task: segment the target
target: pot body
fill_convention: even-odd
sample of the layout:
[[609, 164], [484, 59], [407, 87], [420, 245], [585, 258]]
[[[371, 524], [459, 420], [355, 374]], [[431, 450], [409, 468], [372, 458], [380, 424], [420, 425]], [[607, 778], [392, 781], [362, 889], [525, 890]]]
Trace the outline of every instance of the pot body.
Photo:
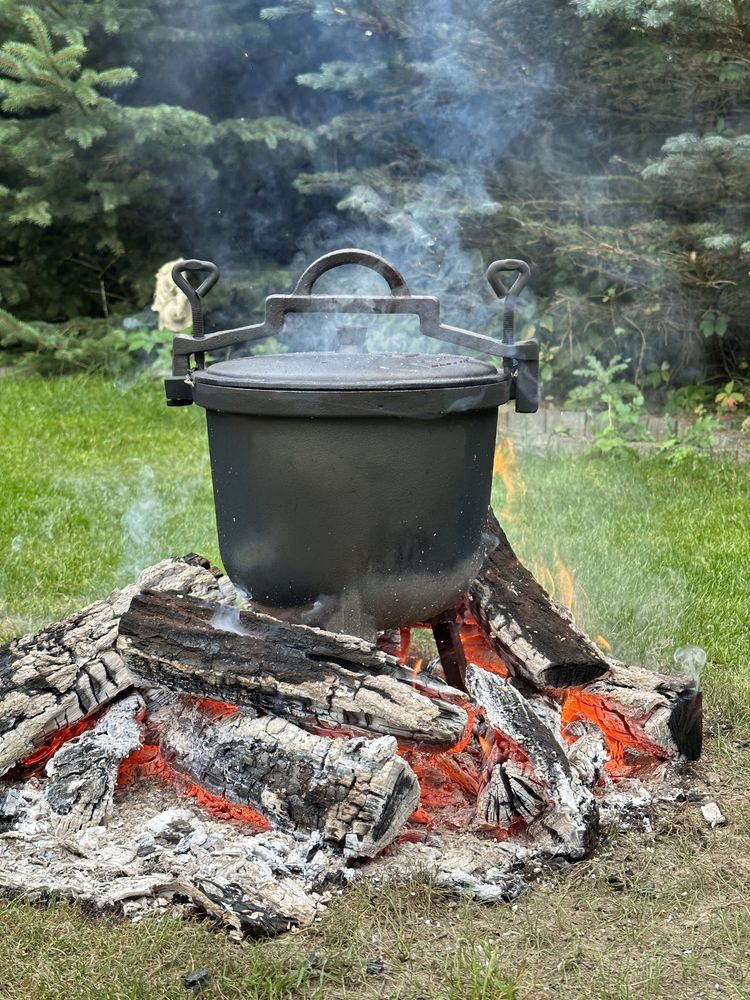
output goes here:
[[477, 572], [483, 556], [483, 527], [490, 498], [497, 406], [446, 413], [429, 419], [390, 415], [331, 416], [242, 413], [207, 408], [209, 442], [220, 552], [229, 578], [257, 602], [276, 610], [318, 606], [317, 622], [359, 633], [424, 621], [457, 604]]

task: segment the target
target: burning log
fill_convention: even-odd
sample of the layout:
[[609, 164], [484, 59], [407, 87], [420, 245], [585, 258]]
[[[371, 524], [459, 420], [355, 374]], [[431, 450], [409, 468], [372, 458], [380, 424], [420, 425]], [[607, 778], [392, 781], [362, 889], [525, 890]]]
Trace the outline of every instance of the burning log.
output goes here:
[[71, 834], [86, 827], [99, 825], [110, 812], [120, 764], [141, 744], [141, 728], [138, 717], [145, 707], [140, 695], [135, 693], [111, 705], [92, 729], [63, 744], [46, 765], [47, 780], [45, 794], [58, 835]]
[[584, 684], [594, 680], [607, 672], [607, 662], [597, 646], [577, 627], [569, 610], [551, 598], [517, 558], [491, 509], [488, 514], [487, 530], [494, 543], [469, 591], [468, 599], [471, 612], [484, 631], [493, 648], [505, 662], [510, 673], [522, 678], [534, 688], [541, 691]]
[[198, 557], [165, 560], [143, 571], [135, 584], [112, 593], [107, 599], [90, 605], [77, 614], [34, 633], [14, 640], [0, 649], [0, 776], [25, 759], [46, 739], [62, 729], [72, 726], [112, 700], [132, 685], [132, 679], [115, 647], [120, 616], [127, 608], [133, 595], [143, 587], [177, 591], [221, 601], [222, 594], [216, 573], [208, 568], [208, 563]]
[[210, 793], [237, 804], [256, 808], [277, 826], [291, 833], [320, 831], [327, 842], [340, 848], [347, 857], [374, 857], [395, 838], [419, 802], [418, 779], [404, 759], [398, 756], [394, 737], [331, 739], [305, 732], [291, 722], [272, 716], [253, 717], [239, 711], [213, 718], [192, 700], [179, 702], [151, 718], [160, 733], [161, 756], [175, 770], [186, 775]]
[[510, 673], [543, 694], [554, 690], [563, 700], [563, 723], [585, 718], [601, 727], [614, 755], [620, 756], [624, 747], [665, 758], [683, 755], [690, 760], [699, 759], [702, 743], [702, 697], [695, 680], [661, 674], [625, 664], [604, 656], [592, 641], [575, 624], [569, 610], [551, 598], [518, 561], [492, 511], [487, 526], [496, 544], [469, 590], [468, 601], [472, 613], [494, 652], [500, 657]]
[[670, 758], [682, 755], [689, 760], [698, 760], [702, 749], [702, 694], [695, 680], [683, 677], [661, 674], [608, 659], [608, 673], [581, 688], [566, 691], [563, 701], [562, 721], [564, 725], [583, 719], [596, 723], [604, 733], [613, 758], [622, 757], [624, 747], [661, 758]]
[[522, 694], [508, 680], [469, 665], [467, 672], [467, 687], [474, 700], [483, 707], [488, 721], [495, 732], [490, 757], [492, 768], [487, 784], [480, 791], [477, 802], [477, 823], [511, 829], [522, 820], [532, 838], [550, 840], [550, 853], [572, 858], [584, 857], [591, 848], [596, 831], [598, 813], [595, 801], [571, 767], [561, 744]]
[[181, 595], [149, 591], [136, 595], [121, 622], [118, 649], [129, 669], [141, 684], [212, 699], [277, 715], [317, 731], [346, 729], [379, 733], [439, 747], [450, 747], [460, 740], [468, 724], [467, 712], [447, 699], [459, 695], [454, 689], [426, 682], [444, 693], [428, 697], [415, 689], [411, 675], [392, 658], [364, 640], [302, 625], [292, 625], [252, 611], [231, 611], [232, 619], [214, 604]]

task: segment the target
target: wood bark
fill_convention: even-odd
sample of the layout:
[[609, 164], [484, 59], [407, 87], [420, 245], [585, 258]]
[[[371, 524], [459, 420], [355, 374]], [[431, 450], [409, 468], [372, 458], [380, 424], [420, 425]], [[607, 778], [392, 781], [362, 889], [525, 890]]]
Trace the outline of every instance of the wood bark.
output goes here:
[[495, 732], [490, 758], [491, 771], [486, 785], [480, 790], [477, 801], [477, 821], [478, 825], [512, 827], [515, 820], [522, 820], [527, 827], [529, 835], [547, 842], [547, 851], [573, 859], [585, 856], [592, 847], [598, 825], [598, 811], [594, 798], [571, 767], [561, 742], [528, 701], [510, 681], [470, 665], [467, 671], [467, 687], [474, 701], [482, 707], [488, 722]]
[[41, 743], [57, 731], [89, 715], [133, 685], [132, 679], [115, 647], [119, 620], [133, 596], [143, 587], [174, 590], [219, 601], [223, 596], [216, 572], [209, 569], [206, 561], [192, 556], [181, 559], [168, 559], [144, 570], [134, 585], [113, 592], [107, 599], [90, 605], [77, 614], [34, 633], [14, 640], [0, 649], [0, 776], [28, 756]]
[[468, 593], [468, 602], [473, 615], [484, 631], [490, 643], [506, 664], [510, 673], [523, 679], [539, 691], [588, 683], [607, 672], [607, 664], [601, 651], [576, 625], [569, 610], [554, 600], [541, 586], [517, 558], [491, 509], [488, 514], [487, 531], [493, 545]]
[[64, 743], [57, 751], [46, 766], [47, 781], [45, 787], [45, 794], [56, 833], [60, 836], [70, 835], [89, 826], [99, 825], [109, 814], [114, 796], [119, 766], [141, 743], [141, 727], [137, 717], [144, 708], [144, 702], [136, 692], [113, 703], [92, 729]]
[[120, 623], [118, 650], [138, 683], [214, 699], [283, 717], [315, 730], [344, 729], [379, 733], [438, 747], [452, 746], [462, 737], [467, 725], [467, 712], [447, 699], [460, 694], [445, 685], [443, 697], [425, 695], [416, 690], [411, 675], [392, 658], [364, 640], [288, 623], [251, 611], [231, 611], [187, 596], [146, 591], [135, 596]]
[[195, 701], [184, 699], [150, 719], [159, 733], [162, 759], [209, 792], [231, 802], [256, 809], [275, 825], [290, 833], [319, 831], [326, 841], [350, 857], [374, 857], [394, 839], [419, 803], [419, 782], [406, 761], [398, 755], [394, 737], [331, 739], [306, 732], [289, 721], [272, 716], [251, 717], [239, 711], [217, 718], [206, 715]]

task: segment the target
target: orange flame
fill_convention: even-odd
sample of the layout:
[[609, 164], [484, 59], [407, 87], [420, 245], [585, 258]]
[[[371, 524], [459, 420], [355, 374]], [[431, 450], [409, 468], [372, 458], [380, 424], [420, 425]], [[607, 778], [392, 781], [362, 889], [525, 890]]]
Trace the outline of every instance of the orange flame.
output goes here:
[[556, 590], [560, 590], [557, 598], [562, 604], [572, 610], [574, 605], [575, 595], [575, 588], [572, 574], [567, 566], [562, 560], [555, 550], [554, 563], [555, 574], [557, 585]]
[[560, 556], [556, 548], [553, 554], [553, 566], [551, 570], [547, 564], [537, 561], [533, 567], [534, 575], [537, 580], [552, 597], [570, 610], [574, 610], [576, 599], [576, 587], [573, 575], [570, 569]]
[[514, 519], [514, 509], [517, 501], [523, 497], [526, 489], [524, 480], [519, 471], [513, 443], [511, 437], [502, 437], [498, 442], [494, 454], [493, 475], [499, 475], [505, 488], [505, 500], [503, 509], [499, 516], [501, 520], [509, 521]]

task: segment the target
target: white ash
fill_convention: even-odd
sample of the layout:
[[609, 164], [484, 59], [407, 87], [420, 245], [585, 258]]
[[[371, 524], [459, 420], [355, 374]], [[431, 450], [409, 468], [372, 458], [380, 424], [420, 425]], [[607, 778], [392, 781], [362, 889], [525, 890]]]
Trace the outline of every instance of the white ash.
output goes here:
[[705, 820], [711, 828], [726, 824], [727, 820], [716, 802], [708, 802], [701, 806], [701, 812]]
[[[489, 835], [468, 829], [446, 830], [407, 827], [407, 833], [377, 858], [364, 865], [349, 863], [316, 833], [305, 837], [271, 830], [260, 832], [237, 822], [224, 820], [161, 779], [143, 779], [116, 791], [109, 821], [62, 838], [56, 833], [45, 802], [45, 777], [36, 777], [23, 783], [0, 786], [0, 893], [7, 895], [27, 894], [33, 901], [56, 897], [80, 900], [98, 909], [115, 911], [134, 921], [167, 910], [190, 914], [208, 904], [202, 890], [215, 884], [235, 886], [250, 894], [260, 886], [279, 886], [298, 909], [300, 922], [309, 922], [323, 913], [333, 891], [339, 891], [356, 879], [380, 882], [426, 874], [447, 891], [489, 903], [513, 899], [549, 867], [549, 856], [533, 840], [521, 838], [499, 842]], [[700, 794], [684, 791], [690, 776], [677, 774], [671, 766], [662, 764], [640, 778], [603, 782], [594, 791], [604, 826], [650, 830], [654, 803], [657, 799], [694, 808]], [[225, 922], [236, 937], [248, 931], [232, 912]]]

